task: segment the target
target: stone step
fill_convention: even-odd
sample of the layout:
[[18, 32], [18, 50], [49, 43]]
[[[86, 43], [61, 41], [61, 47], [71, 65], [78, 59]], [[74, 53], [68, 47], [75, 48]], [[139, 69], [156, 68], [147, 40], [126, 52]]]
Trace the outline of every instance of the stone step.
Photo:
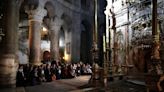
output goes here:
[[137, 80], [129, 79], [125, 81], [128, 81], [126, 82], [132, 83], [137, 85], [146, 86], [145, 82], [143, 81]]

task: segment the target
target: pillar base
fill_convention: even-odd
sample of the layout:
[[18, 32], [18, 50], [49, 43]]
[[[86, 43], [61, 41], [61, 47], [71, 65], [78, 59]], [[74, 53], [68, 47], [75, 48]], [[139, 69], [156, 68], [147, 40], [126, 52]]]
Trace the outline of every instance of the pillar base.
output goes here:
[[163, 92], [164, 91], [164, 87], [163, 89], [161, 84], [163, 80], [164, 82], [164, 76], [163, 71], [161, 67], [161, 64], [160, 59], [152, 59], [151, 64], [151, 68], [149, 70], [148, 74], [146, 74], [146, 80], [147, 92]]
[[[159, 75], [147, 74], [146, 77], [146, 82], [147, 92], [163, 92], [164, 90], [163, 88], [162, 90], [162, 85], [159, 83], [161, 83], [160, 79], [162, 76], [163, 75]], [[164, 78], [164, 75], [163, 76]], [[164, 81], [164, 80], [163, 79], [163, 81]]]
[[99, 68], [100, 69], [96, 69], [94, 70], [92, 75], [91, 76], [90, 80], [89, 81], [89, 85], [95, 87], [104, 87], [104, 85], [105, 87], [104, 82], [103, 69]]
[[15, 62], [15, 55], [11, 54], [5, 54], [7, 55], [2, 55], [0, 58], [0, 88], [12, 88], [16, 87], [16, 74], [18, 66], [18, 63]]

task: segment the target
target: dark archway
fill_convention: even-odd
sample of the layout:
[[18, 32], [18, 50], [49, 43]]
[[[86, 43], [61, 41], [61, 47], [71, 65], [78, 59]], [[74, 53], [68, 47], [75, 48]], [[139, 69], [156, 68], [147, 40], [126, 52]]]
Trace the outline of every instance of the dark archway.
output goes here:
[[71, 44], [72, 38], [71, 39], [72, 29], [72, 20], [71, 16], [70, 16], [64, 12], [61, 16], [62, 21], [63, 19], [62, 29], [61, 27], [61, 32], [64, 33], [64, 46], [65, 44], [64, 49], [64, 58], [63, 56], [64, 61], [68, 63], [72, 62], [72, 42]]
[[84, 63], [92, 63], [91, 60], [91, 52], [90, 52], [92, 44], [92, 38], [91, 34], [92, 36], [91, 26], [89, 22], [85, 20], [84, 19], [81, 23], [81, 38], [80, 53], [80, 60]]

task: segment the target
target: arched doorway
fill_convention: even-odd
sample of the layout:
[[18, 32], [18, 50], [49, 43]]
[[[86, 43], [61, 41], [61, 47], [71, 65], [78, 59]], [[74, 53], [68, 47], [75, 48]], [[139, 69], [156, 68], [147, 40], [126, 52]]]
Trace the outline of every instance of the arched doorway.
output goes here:
[[61, 20], [62, 18], [63, 22], [61, 29], [61, 37], [63, 34], [64, 38], [64, 53], [63, 60], [67, 63], [73, 62], [72, 61], [73, 57], [72, 52], [72, 20], [70, 19], [72, 19], [68, 14], [64, 13], [61, 15]]
[[65, 35], [63, 27], [62, 26], [59, 34], [59, 53], [61, 61], [61, 62], [65, 62], [64, 58], [65, 44]]

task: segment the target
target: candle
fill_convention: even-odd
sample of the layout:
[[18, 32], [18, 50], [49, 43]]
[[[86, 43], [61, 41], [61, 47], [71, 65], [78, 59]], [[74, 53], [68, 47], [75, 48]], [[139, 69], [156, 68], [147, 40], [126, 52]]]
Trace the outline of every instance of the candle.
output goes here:
[[106, 52], [106, 44], [105, 35], [103, 35], [103, 52]]

